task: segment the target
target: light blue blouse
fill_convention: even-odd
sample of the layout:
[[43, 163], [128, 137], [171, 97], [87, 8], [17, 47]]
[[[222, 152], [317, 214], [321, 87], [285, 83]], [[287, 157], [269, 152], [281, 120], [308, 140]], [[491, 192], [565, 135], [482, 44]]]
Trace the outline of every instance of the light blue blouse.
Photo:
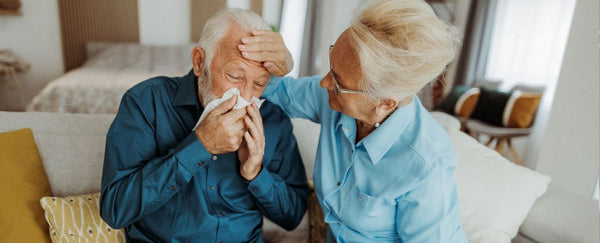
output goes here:
[[369, 242], [373, 241], [394, 242], [467, 242], [460, 220], [459, 203], [454, 175], [456, 156], [451, 142], [445, 130], [433, 120], [416, 96], [410, 104], [399, 108], [389, 116], [382, 125], [356, 144], [357, 129], [355, 119], [330, 108], [328, 104], [328, 93], [318, 85], [322, 77], [315, 76], [297, 79], [289, 77], [272, 78], [263, 96], [272, 102], [279, 105], [291, 117], [304, 118], [321, 124], [321, 129], [314, 171], [314, 186], [326, 221], [329, 225], [328, 242]]

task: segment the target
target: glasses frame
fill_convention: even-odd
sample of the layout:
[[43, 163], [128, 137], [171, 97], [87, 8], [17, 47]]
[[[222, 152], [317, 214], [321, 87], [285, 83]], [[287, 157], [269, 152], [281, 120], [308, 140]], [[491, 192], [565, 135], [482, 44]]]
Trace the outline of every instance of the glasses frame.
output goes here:
[[337, 78], [335, 77], [338, 75], [334, 74], [334, 73], [332, 69], [331, 58], [331, 52], [333, 48], [333, 45], [330, 45], [329, 52], [329, 58], [330, 70], [330, 74], [334, 84], [335, 89], [334, 90], [336, 95], [339, 95], [340, 93], [355, 94], [363, 94], [367, 93], [365, 91], [361, 91], [348, 89], [340, 88], [340, 86]]

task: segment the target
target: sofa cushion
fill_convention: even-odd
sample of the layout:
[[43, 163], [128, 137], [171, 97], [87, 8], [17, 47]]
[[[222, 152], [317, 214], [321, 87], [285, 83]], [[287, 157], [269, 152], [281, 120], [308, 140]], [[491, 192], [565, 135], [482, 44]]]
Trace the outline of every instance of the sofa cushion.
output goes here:
[[67, 197], [43, 197], [39, 202], [44, 210], [44, 214], [47, 222], [50, 227], [50, 236], [53, 242], [125, 242], [125, 233], [123, 229], [116, 230], [107, 225], [100, 216], [99, 209], [99, 193], [92, 193], [83, 195]]
[[550, 178], [533, 170], [511, 163], [495, 151], [486, 147], [464, 133], [456, 130], [447, 130], [449, 135], [455, 147], [458, 162], [455, 174], [461, 207], [461, 218], [465, 232], [470, 242], [509, 242], [517, 233], [519, 228], [535, 202], [546, 191]]
[[501, 126], [515, 128], [527, 128], [531, 126], [543, 93], [531, 93], [519, 91], [509, 92], [505, 92], [494, 90], [489, 90], [482, 87], [481, 93], [471, 117], [471, 118], [483, 121], [496, 126]]
[[115, 115], [95, 114], [71, 114], [32, 112], [0, 112], [0, 132], [28, 127], [32, 129], [38, 146], [44, 168], [48, 177], [53, 196], [65, 196], [99, 192], [100, 188], [106, 134]]
[[459, 85], [454, 87], [450, 93], [437, 105], [436, 109], [446, 112], [446, 113], [462, 117], [467, 117], [471, 116], [478, 101], [480, 93], [480, 89], [476, 87], [464, 86]]
[[527, 238], [534, 239], [539, 242], [600, 242], [600, 236], [599, 232], [600, 226], [600, 213], [598, 201], [588, 196], [581, 195], [567, 189], [555, 183], [550, 183], [547, 192], [541, 197], [537, 201], [531, 210], [520, 228], [520, 233]]
[[0, 242], [44, 242], [49, 240], [47, 233], [48, 228], [43, 219], [43, 211], [38, 207], [37, 202], [41, 197], [50, 195], [50, 187], [46, 175], [42, 166], [37, 147], [30, 129], [22, 129], [15, 131], [0, 133], [0, 195], [2, 195], [0, 202]]

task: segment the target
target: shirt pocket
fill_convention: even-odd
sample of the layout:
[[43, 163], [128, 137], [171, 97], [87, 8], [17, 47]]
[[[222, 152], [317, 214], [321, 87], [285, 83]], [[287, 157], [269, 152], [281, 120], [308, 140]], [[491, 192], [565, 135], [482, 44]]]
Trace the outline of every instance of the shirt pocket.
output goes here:
[[382, 197], [372, 196], [360, 190], [360, 189], [356, 184], [351, 190], [349, 195], [343, 203], [342, 209], [340, 213], [343, 223], [356, 230], [361, 231], [384, 232], [395, 232], [396, 203], [395, 200], [388, 200]]

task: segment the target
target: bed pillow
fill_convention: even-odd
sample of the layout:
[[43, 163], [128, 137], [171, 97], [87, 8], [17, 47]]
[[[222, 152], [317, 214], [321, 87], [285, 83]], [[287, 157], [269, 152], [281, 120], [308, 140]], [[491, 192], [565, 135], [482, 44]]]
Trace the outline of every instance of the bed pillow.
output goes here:
[[502, 242], [509, 243], [516, 235], [520, 226], [538, 198], [544, 194], [550, 181], [550, 177], [510, 162], [495, 151], [484, 146], [465, 133], [455, 130], [447, 130], [455, 148], [457, 156], [457, 164], [455, 175], [461, 208], [461, 218], [462, 224], [469, 241], [473, 243], [482, 242]]
[[539, 104], [542, 97], [542, 93], [531, 93], [518, 91], [510, 92], [504, 92], [482, 88], [476, 105], [471, 117], [496, 126], [516, 128], [527, 128], [531, 126]]
[[480, 89], [476, 87], [463, 86], [459, 85], [454, 87], [450, 93], [444, 98], [436, 108], [436, 109], [441, 110], [449, 114], [464, 117], [469, 117], [473, 111], [478, 101], [478, 98], [480, 94]]
[[44, 221], [43, 215], [43, 211], [37, 206], [37, 202], [41, 197], [51, 195], [50, 186], [37, 149], [31, 129], [23, 129], [15, 131], [0, 133], [0, 195], [2, 195], [0, 202], [0, 242], [45, 242], [49, 241], [47, 233], [48, 228]]
[[125, 237], [125, 232], [121, 229], [117, 230], [112, 228], [105, 223], [100, 216], [99, 211], [99, 193], [81, 195], [68, 197], [43, 197], [40, 201], [47, 222], [50, 227], [50, 237], [53, 242], [61, 242], [65, 241], [69, 242], [126, 242]]

